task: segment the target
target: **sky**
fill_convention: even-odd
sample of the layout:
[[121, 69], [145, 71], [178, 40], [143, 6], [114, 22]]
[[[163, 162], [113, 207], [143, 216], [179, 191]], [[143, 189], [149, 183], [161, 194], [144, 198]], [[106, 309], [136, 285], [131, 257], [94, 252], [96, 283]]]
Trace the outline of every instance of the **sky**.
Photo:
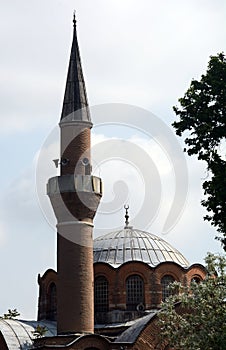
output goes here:
[[[136, 227], [160, 236], [181, 251], [191, 263], [198, 262], [202, 263], [207, 251], [222, 252], [220, 243], [214, 239], [216, 232], [203, 218], [205, 211], [200, 204], [202, 196], [202, 183], [207, 176], [205, 165], [193, 158], [189, 158], [180, 151], [179, 146], [183, 149], [183, 141], [176, 137], [171, 124], [176, 119], [172, 107], [184, 94], [193, 78], [198, 79], [206, 70], [209, 57], [225, 50], [225, 18], [226, 6], [224, 0], [173, 0], [169, 1], [137, 0], [77, 0], [72, 1], [48, 0], [15, 0], [11, 2], [1, 1], [0, 22], [0, 43], [1, 47], [0, 70], [0, 141], [2, 164], [0, 187], [0, 245], [1, 273], [0, 316], [11, 308], [18, 308], [23, 319], [35, 319], [37, 314], [38, 287], [37, 276], [44, 273], [47, 268], [56, 268], [56, 244], [55, 223], [45, 191], [45, 185], [49, 177], [57, 173], [52, 160], [58, 157], [58, 126], [62, 105], [72, 37], [72, 19], [74, 8], [76, 12], [79, 44], [89, 101], [96, 124], [93, 129], [92, 148], [94, 173], [103, 178], [105, 194], [95, 220], [95, 236], [124, 226], [124, 204], [129, 204], [130, 222]], [[177, 199], [170, 230], [164, 230], [170, 212], [175, 194]], [[121, 122], [117, 115], [126, 110], [126, 118]], [[96, 111], [100, 111], [101, 118]]]

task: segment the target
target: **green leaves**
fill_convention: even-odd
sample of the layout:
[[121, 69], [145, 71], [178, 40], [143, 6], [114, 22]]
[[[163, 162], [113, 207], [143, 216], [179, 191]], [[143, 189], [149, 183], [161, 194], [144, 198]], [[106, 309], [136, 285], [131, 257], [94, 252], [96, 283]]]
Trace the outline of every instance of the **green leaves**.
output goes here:
[[199, 159], [207, 162], [207, 168], [211, 175], [210, 180], [204, 182], [203, 186], [204, 194], [208, 197], [200, 203], [207, 208], [208, 214], [203, 218], [209, 221], [216, 227], [218, 232], [222, 233], [224, 237], [218, 238], [221, 242], [226, 252], [226, 194], [225, 190], [226, 180], [226, 171], [225, 152], [220, 151], [221, 142], [226, 140], [226, 59], [224, 53], [219, 53], [216, 57], [211, 55], [206, 74], [201, 76], [200, 81], [192, 80], [189, 88], [183, 98], [179, 98], [180, 107], [174, 105], [173, 109], [176, 114], [181, 119], [171, 125], [176, 129], [176, 134], [180, 136], [186, 131], [189, 135], [185, 139], [186, 148], [185, 149], [189, 156], [196, 154]]
[[32, 331], [33, 334], [36, 339], [39, 338], [44, 337], [47, 331], [47, 328], [44, 326], [42, 326], [38, 324], [34, 331]]
[[[161, 340], [167, 341], [174, 350], [201, 350], [205, 349], [212, 350], [225, 350], [226, 338], [226, 260], [224, 257], [215, 255], [209, 253], [206, 258], [207, 270], [206, 279], [199, 283], [191, 282], [190, 286], [184, 286], [180, 284], [180, 294], [172, 296], [163, 304], [163, 308], [159, 314], [159, 325], [161, 329]], [[180, 300], [178, 304], [178, 296]], [[176, 287], [178, 288], [178, 282]]]
[[16, 310], [18, 309], [8, 309], [8, 313], [5, 313], [2, 318], [5, 319], [14, 319], [19, 316], [20, 316], [20, 313]]

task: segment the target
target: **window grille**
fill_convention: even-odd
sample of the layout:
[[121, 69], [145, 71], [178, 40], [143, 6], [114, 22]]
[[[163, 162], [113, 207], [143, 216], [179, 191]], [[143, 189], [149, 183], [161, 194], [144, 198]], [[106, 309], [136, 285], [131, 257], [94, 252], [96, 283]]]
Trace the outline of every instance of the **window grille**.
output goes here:
[[94, 288], [94, 299], [95, 311], [100, 312], [104, 312], [108, 311], [108, 282], [106, 278], [104, 277], [99, 277], [95, 279]]
[[126, 281], [126, 302], [127, 310], [133, 311], [137, 310], [137, 306], [140, 304], [144, 305], [144, 284], [143, 280], [140, 276], [136, 275], [131, 275], [133, 276], [128, 277]]
[[165, 301], [167, 297], [168, 298], [171, 294], [172, 296], [172, 291], [170, 290], [169, 285], [175, 281], [175, 279], [170, 275], [166, 275], [161, 279], [162, 293], [162, 301]]

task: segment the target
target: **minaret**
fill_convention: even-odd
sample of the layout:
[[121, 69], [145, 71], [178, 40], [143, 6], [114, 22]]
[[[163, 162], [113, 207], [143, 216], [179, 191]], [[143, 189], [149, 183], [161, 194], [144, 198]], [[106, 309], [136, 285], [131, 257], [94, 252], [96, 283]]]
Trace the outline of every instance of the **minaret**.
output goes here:
[[91, 175], [90, 136], [92, 125], [81, 64], [76, 29], [76, 21], [74, 15], [74, 32], [64, 98], [61, 119], [59, 124], [61, 132], [61, 147], [60, 176], [48, 179], [47, 192], [57, 219], [57, 271], [58, 275], [57, 290], [57, 328], [58, 334], [82, 333], [92, 333], [94, 329], [93, 282], [93, 219], [96, 213], [102, 193], [102, 186], [101, 179]]

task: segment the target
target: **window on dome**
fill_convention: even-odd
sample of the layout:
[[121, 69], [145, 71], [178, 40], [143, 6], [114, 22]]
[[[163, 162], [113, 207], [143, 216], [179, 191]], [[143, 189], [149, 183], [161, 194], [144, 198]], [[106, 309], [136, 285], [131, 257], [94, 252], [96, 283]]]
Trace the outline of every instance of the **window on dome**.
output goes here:
[[102, 276], [101, 277], [97, 277], [95, 280], [94, 287], [94, 302], [95, 312], [104, 312], [108, 311], [108, 282], [106, 278]]
[[133, 311], [137, 310], [137, 307], [144, 304], [144, 284], [143, 280], [140, 276], [136, 275], [131, 275], [133, 276], [128, 277], [126, 281], [126, 304], [127, 310]]
[[162, 300], [165, 301], [167, 297], [168, 298], [171, 294], [172, 296], [172, 291], [170, 290], [169, 285], [175, 281], [175, 279], [170, 275], [166, 275], [161, 279], [162, 295]]

